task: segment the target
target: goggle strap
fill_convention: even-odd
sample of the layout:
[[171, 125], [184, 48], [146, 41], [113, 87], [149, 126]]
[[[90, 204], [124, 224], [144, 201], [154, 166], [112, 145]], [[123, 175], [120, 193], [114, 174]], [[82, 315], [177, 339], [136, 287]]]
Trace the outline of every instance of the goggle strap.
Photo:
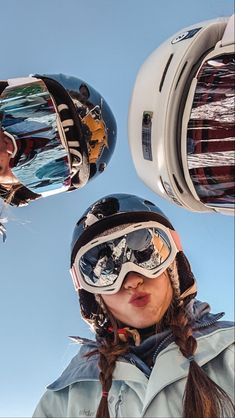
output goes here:
[[38, 76], [40, 78], [44, 81], [51, 95], [56, 95], [56, 104], [60, 119], [62, 128], [64, 132], [66, 140], [66, 150], [68, 147], [71, 170], [72, 183], [69, 190], [73, 190], [75, 188], [79, 188], [86, 184], [89, 178], [89, 168], [87, 144], [82, 131], [82, 125], [75, 106], [67, 91], [56, 81], [46, 77]]
[[81, 287], [77, 274], [76, 270], [74, 266], [75, 265], [73, 265], [70, 270], [70, 272], [72, 279], [75, 290], [76, 291], [78, 291]]
[[79, 147], [80, 145], [78, 141], [75, 141], [72, 140], [68, 141], [69, 148], [70, 147]]
[[73, 126], [74, 126], [74, 121], [71, 119], [66, 119], [65, 121], [64, 119], [61, 123], [63, 127], [63, 128], [67, 128]]
[[64, 110], [68, 110], [69, 109], [67, 105], [63, 103], [62, 104], [58, 104], [57, 107], [58, 111], [61, 112]]
[[175, 230], [169, 229], [169, 231], [175, 243], [178, 250], [180, 251], [184, 250], [182, 248], [182, 246], [179, 235]]

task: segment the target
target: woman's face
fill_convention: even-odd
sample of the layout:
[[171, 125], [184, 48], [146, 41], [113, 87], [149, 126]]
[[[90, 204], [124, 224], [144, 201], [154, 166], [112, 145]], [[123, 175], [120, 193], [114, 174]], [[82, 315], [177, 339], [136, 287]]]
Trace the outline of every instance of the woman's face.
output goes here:
[[170, 280], [167, 271], [166, 271], [156, 278], [148, 278], [138, 273], [132, 272], [128, 273], [124, 280], [121, 289], [116, 294], [108, 295], [101, 295], [105, 303], [116, 319], [127, 325], [137, 328], [146, 328], [159, 322], [167, 310], [173, 298], [173, 292]]

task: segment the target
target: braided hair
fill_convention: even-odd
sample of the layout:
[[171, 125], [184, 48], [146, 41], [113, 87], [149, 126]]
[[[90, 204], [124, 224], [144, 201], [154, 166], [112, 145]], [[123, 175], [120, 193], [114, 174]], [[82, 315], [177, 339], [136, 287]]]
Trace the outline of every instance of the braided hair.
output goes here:
[[207, 418], [219, 418], [222, 412], [224, 417], [234, 417], [234, 410], [232, 402], [224, 390], [211, 380], [209, 376], [205, 372], [197, 363], [194, 358], [197, 347], [197, 342], [192, 333], [192, 327], [186, 312], [185, 305], [176, 309], [173, 317], [169, 325], [173, 333], [175, 342], [179, 348], [184, 357], [189, 358], [189, 369], [183, 400], [183, 418], [196, 418], [200, 417]]

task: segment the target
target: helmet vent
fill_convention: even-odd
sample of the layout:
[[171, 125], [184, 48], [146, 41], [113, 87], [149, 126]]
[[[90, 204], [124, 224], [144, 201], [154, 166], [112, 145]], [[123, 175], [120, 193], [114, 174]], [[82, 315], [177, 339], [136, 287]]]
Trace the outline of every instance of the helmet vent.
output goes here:
[[184, 64], [179, 76], [176, 84], [175, 89], [176, 90], [180, 80], [186, 67], [188, 63], [187, 60]]
[[144, 204], [146, 204], [148, 206], [155, 206], [154, 203], [151, 202], [147, 200], [144, 200]]
[[168, 69], [172, 60], [174, 54], [171, 54], [168, 60], [164, 70], [163, 73], [160, 83], [159, 88], [159, 92], [161, 92], [164, 82]]

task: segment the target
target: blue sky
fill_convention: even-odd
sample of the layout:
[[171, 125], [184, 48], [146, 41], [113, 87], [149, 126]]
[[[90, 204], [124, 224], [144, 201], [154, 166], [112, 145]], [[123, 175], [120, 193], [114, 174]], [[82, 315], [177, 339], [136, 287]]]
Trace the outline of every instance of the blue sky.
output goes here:
[[39, 2], [27, 0], [0, 0], [1, 22], [0, 27], [1, 41], [1, 80], [33, 73], [64, 73], [84, 79], [102, 93], [116, 116], [118, 127], [118, 140], [115, 153], [106, 171], [83, 189], [39, 200], [26, 207], [8, 209], [8, 237], [5, 244], [0, 243], [0, 325], [1, 333], [0, 356], [0, 417], [30, 417], [46, 385], [58, 376], [77, 350], [76, 346], [70, 342], [67, 336], [76, 335], [91, 336], [87, 326], [80, 318], [79, 305], [68, 273], [71, 236], [75, 224], [88, 205], [103, 195], [115, 192], [134, 193], [154, 201], [168, 215], [176, 229], [180, 232], [185, 252], [190, 260], [198, 282], [199, 299], [209, 301], [214, 312], [226, 311], [226, 319], [232, 319], [234, 307], [233, 285], [234, 269], [234, 221], [232, 217], [215, 214], [194, 214], [160, 199], [138, 179], [129, 152], [127, 133], [127, 119], [130, 96], [137, 72], [144, 59], [165, 39], [188, 25], [220, 16], [229, 16], [233, 11], [233, 0], [141, 0], [66, 0], [43, 0]]

